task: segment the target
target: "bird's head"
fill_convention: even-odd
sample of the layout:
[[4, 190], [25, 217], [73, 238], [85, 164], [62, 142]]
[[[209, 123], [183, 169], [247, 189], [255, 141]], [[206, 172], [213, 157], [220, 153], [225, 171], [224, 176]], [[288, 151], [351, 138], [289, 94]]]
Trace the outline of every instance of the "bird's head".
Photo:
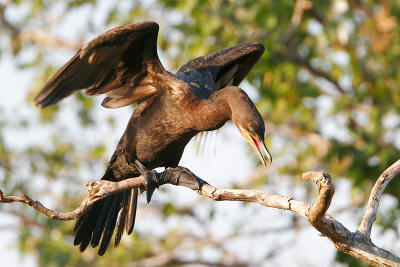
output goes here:
[[232, 120], [242, 135], [251, 145], [256, 152], [261, 161], [265, 167], [267, 163], [266, 159], [267, 157], [270, 164], [272, 162], [272, 158], [264, 142], [265, 130], [264, 120], [253, 103], [244, 91], [239, 88], [239, 92], [235, 93], [235, 100], [230, 102], [231, 113], [232, 111], [231, 118]]

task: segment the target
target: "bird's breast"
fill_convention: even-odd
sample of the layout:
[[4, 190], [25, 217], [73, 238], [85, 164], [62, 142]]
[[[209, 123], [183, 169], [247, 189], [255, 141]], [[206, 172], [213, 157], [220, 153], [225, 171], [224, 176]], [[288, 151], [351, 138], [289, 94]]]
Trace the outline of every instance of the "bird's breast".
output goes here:
[[138, 131], [137, 142], [134, 144], [136, 153], [135, 154], [136, 158], [148, 166], [148, 168], [152, 168], [166, 166], [173, 166], [178, 164], [186, 145], [194, 135], [187, 131], [180, 131], [176, 127], [175, 129], [160, 127], [150, 129], [142, 129]]
[[147, 168], [151, 168], [177, 165], [183, 153], [185, 147], [192, 137], [197, 133], [192, 126], [192, 116], [188, 111], [172, 104], [161, 103], [156, 101], [150, 108], [131, 121], [126, 132], [128, 142], [126, 145], [129, 152], [130, 161], [137, 159], [143, 163]]

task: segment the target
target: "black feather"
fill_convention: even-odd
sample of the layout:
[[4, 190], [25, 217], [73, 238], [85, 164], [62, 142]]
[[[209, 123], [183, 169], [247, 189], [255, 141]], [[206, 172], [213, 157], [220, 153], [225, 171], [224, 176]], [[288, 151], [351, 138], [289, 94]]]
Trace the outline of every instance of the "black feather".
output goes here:
[[[98, 213], [99, 213], [95, 227], [94, 227], [92, 236], [91, 245], [93, 248], [97, 246], [98, 245], [101, 238], [103, 232], [106, 219], [107, 212], [110, 207], [112, 202], [111, 198], [106, 198], [108, 199], [100, 200], [101, 202], [102, 200], [102, 205], [101, 209], [99, 209]], [[95, 216], [97, 215], [92, 215]]]
[[135, 221], [136, 215], [137, 206], [137, 202], [139, 191], [138, 193], [138, 188], [134, 188], [132, 189], [131, 190], [127, 215], [126, 230], [126, 231], [129, 236], [132, 232], [134, 228]]
[[120, 242], [125, 227], [127, 211], [129, 203], [128, 201], [130, 193], [130, 192], [126, 191], [121, 194], [123, 194], [122, 199], [120, 205], [121, 209], [117, 224], [117, 231], [116, 233], [114, 246], [117, 247]]
[[117, 195], [112, 197], [112, 204], [109, 210], [108, 211], [107, 217], [104, 229], [100, 242], [100, 246], [98, 251], [98, 255], [100, 256], [104, 255], [104, 254], [107, 249], [114, 231], [119, 210], [120, 195]]

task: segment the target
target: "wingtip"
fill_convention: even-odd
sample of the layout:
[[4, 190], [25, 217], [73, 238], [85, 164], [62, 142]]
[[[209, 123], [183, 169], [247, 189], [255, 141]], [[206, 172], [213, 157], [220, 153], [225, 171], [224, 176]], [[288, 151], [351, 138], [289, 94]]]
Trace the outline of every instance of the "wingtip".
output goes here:
[[49, 87], [50, 81], [36, 96], [33, 101], [37, 107], [42, 108], [48, 107], [49, 106], [53, 104], [55, 104], [54, 101], [54, 96], [52, 90], [49, 89]]
[[35, 107], [39, 108], [43, 108], [42, 104], [39, 102], [33, 101]]
[[43, 98], [41, 93], [37, 94], [36, 96], [33, 100], [33, 101], [35, 105], [36, 106], [41, 107], [42, 105], [42, 99], [43, 101], [42, 97]]
[[262, 43], [254, 42], [250, 42], [246, 43], [243, 43], [239, 44], [236, 46], [228, 48], [229, 49], [233, 49], [231, 48], [243, 50], [243, 53], [247, 55], [251, 54], [255, 55], [255, 54], [260, 56], [264, 53], [265, 49], [264, 45]]
[[265, 49], [265, 46], [261, 43], [257, 43], [257, 44], [259, 47], [261, 52], [264, 53]]
[[144, 26], [151, 26], [159, 28], [159, 24], [157, 22], [153, 21], [144, 21], [139, 23]]
[[48, 102], [50, 101], [46, 101], [46, 99], [41, 99], [39, 94], [33, 101], [35, 106], [39, 108], [45, 108], [51, 105], [52, 104]]
[[43, 103], [43, 101], [41, 101], [36, 98], [33, 100], [35, 106], [39, 108], [44, 108], [45, 107]]
[[265, 46], [261, 43], [255, 42], [251, 43], [250, 43], [252, 47], [254, 47], [256, 51], [257, 51], [261, 54], [263, 54], [265, 50]]

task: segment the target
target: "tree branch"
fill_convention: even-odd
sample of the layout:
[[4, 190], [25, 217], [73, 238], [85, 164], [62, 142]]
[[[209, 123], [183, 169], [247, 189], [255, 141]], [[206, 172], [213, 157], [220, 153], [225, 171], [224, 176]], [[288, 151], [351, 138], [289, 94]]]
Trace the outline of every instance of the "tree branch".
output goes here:
[[0, 203], [4, 203], [19, 202], [26, 204], [50, 218], [60, 220], [74, 220], [78, 218], [86, 212], [95, 202], [99, 200], [107, 197], [113, 194], [136, 187], [145, 186], [147, 181], [141, 176], [129, 179], [118, 182], [114, 182], [110, 181], [102, 180], [86, 183], [85, 184], [88, 188], [88, 196], [83, 200], [78, 208], [73, 211], [69, 212], [65, 212], [55, 211], [45, 207], [45, 206], [38, 201], [32, 200], [31, 198], [24, 194], [20, 196], [11, 196], [5, 197], [2, 190], [0, 190]]
[[[234, 233], [223, 237], [217, 238], [210, 235], [200, 239], [191, 241], [186, 244], [183, 244], [177, 247], [172, 250], [168, 250], [149, 257], [135, 262], [130, 265], [133, 267], [156, 266], [166, 266], [169, 264], [174, 263], [178, 260], [180, 256], [184, 255], [189, 251], [198, 251], [203, 248], [207, 246], [220, 246], [224, 243], [233, 239], [243, 237], [244, 235], [251, 236], [257, 236], [268, 233], [278, 233], [284, 231], [293, 226], [294, 225], [286, 225], [261, 231], [253, 231], [245, 233]], [[248, 266], [249, 264], [237, 262], [230, 266]]]
[[30, 42], [46, 46], [58, 48], [62, 48], [74, 51], [79, 49], [79, 45], [75, 43], [68, 42], [57, 38], [47, 32], [42, 30], [32, 29], [27, 28], [21, 29], [13, 24], [8, 20], [7, 20], [5, 16], [5, 11], [8, 4], [0, 4], [0, 24], [5, 28], [11, 32], [12, 39], [16, 37], [23, 41]]
[[[201, 195], [216, 201], [244, 201], [257, 203], [264, 206], [293, 211], [308, 220], [313, 227], [328, 238], [340, 250], [375, 266], [400, 266], [400, 258], [383, 249], [376, 246], [365, 236], [369, 237], [370, 229], [375, 220], [380, 198], [385, 187], [396, 174], [400, 172], [400, 159], [391, 166], [380, 176], [371, 193], [370, 199], [366, 213], [358, 231], [352, 232], [326, 213], [330, 205], [334, 193], [334, 189], [329, 175], [321, 172], [305, 172], [302, 179], [311, 180], [319, 186], [319, 193], [315, 202], [311, 205], [286, 196], [271, 194], [258, 190], [224, 189], [217, 189], [198, 177], [189, 170], [181, 167], [173, 168], [167, 168], [164, 172], [157, 174], [159, 185], [169, 184], [189, 187]], [[74, 220], [86, 212], [94, 202], [116, 193], [136, 187], [145, 187], [148, 180], [143, 176], [128, 179], [118, 182], [114, 182], [102, 180], [84, 184], [88, 187], [88, 196], [77, 209], [71, 212], [60, 212], [51, 210], [45, 207], [39, 202], [33, 200], [25, 195], [4, 197], [0, 190], [0, 203], [21, 202], [31, 206], [38, 211], [51, 218], [62, 220]], [[193, 186], [194, 179], [199, 187]]]
[[345, 89], [335, 80], [327, 73], [320, 70], [312, 66], [311, 63], [303, 59], [295, 52], [290, 51], [290, 52], [285, 55], [281, 54], [282, 58], [297, 64], [303, 67], [309, 71], [312, 75], [323, 78], [324, 79], [333, 84], [336, 89], [338, 93], [343, 94], [345, 93]]
[[365, 235], [366, 238], [370, 239], [370, 236], [373, 223], [375, 222], [379, 206], [380, 200], [382, 196], [383, 192], [387, 185], [396, 175], [400, 173], [400, 160], [398, 160], [382, 173], [377, 180], [371, 192], [368, 202], [365, 214], [358, 228], [358, 230], [361, 234]]
[[317, 227], [317, 222], [321, 220], [325, 214], [330, 205], [334, 192], [334, 188], [331, 182], [331, 179], [329, 174], [318, 172], [314, 172], [310, 171], [303, 174], [303, 179], [307, 180], [311, 180], [319, 186], [319, 194], [316, 200], [312, 205], [307, 211], [306, 216], [312, 226]]

